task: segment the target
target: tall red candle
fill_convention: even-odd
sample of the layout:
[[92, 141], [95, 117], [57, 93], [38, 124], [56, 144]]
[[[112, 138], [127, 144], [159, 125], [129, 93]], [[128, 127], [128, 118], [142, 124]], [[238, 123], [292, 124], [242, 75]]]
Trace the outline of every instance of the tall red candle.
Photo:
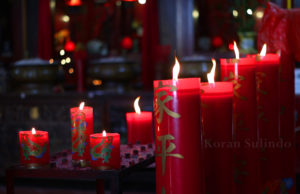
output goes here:
[[151, 144], [153, 141], [153, 129], [152, 112], [141, 112], [140, 107], [139, 109], [138, 102], [140, 97], [139, 97], [135, 100], [134, 105], [134, 107], [136, 111], [137, 112], [126, 113], [127, 128], [128, 142], [129, 143], [134, 144], [138, 143], [145, 144]]
[[21, 164], [22, 164], [30, 168], [34, 168], [46, 166], [49, 164], [49, 143], [48, 132], [44, 131], [38, 131], [33, 128], [31, 131], [20, 131], [19, 133], [20, 151]]
[[[224, 81], [229, 81], [233, 82], [233, 110], [234, 138], [240, 145], [235, 152], [235, 159], [234, 163], [236, 188], [237, 193], [249, 194], [260, 193], [261, 184], [260, 177], [260, 153], [258, 148], [255, 143], [258, 141], [257, 124], [256, 104], [255, 59], [249, 58], [244, 58], [240, 59], [221, 59], [221, 79]], [[235, 51], [237, 48], [235, 44]]]
[[281, 188], [279, 184], [276, 184], [281, 182], [280, 177], [281, 162], [280, 156], [280, 152], [281, 148], [280, 144], [279, 117], [280, 113], [279, 96], [279, 56], [276, 54], [266, 54], [266, 45], [264, 45], [261, 54], [252, 56], [256, 58], [256, 74], [257, 96], [257, 114], [258, 130], [260, 142], [261, 160], [261, 164], [262, 192], [270, 191], [273, 189], [279, 193]]
[[154, 97], [155, 127], [156, 163], [156, 193], [161, 194], [177, 193], [202, 194], [204, 193], [204, 171], [201, 142], [202, 143], [200, 118], [201, 120], [200, 109], [200, 78], [178, 79], [177, 81], [175, 72], [179, 73], [179, 64], [177, 60], [173, 73], [173, 80], [162, 80], [154, 81]]
[[100, 169], [119, 169], [120, 167], [120, 135], [117, 133], [106, 133], [104, 130], [103, 133], [98, 133], [90, 135], [90, 147], [91, 161], [90, 163], [92, 167]]
[[90, 158], [90, 144], [89, 137], [93, 132], [93, 109], [92, 107], [84, 106], [84, 103], [81, 103], [80, 107], [74, 107], [70, 109], [71, 117], [72, 140], [72, 157], [73, 163], [78, 163], [82, 166], [86, 166]]
[[289, 194], [293, 194], [296, 193], [296, 163], [295, 131], [295, 119], [294, 115], [295, 107], [294, 74], [295, 62], [292, 57], [285, 53], [281, 53], [280, 62], [280, 137], [285, 144], [284, 148], [282, 149], [281, 158], [281, 174], [282, 182], [284, 183], [285, 187]]
[[233, 150], [234, 146], [233, 137], [232, 115], [233, 111], [232, 103], [233, 93], [233, 87], [231, 82], [214, 82], [215, 61], [213, 60], [214, 65], [211, 73], [207, 75], [209, 80], [209, 75], [213, 75], [210, 83], [201, 83], [201, 116], [202, 120], [204, 144], [205, 158], [205, 180], [206, 184], [205, 188], [207, 193], [213, 193], [232, 194], [234, 190], [233, 157]]

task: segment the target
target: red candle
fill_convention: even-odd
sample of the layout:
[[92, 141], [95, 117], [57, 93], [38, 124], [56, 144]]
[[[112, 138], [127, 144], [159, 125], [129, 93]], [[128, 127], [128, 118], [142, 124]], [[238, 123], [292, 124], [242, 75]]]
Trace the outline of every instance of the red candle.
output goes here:
[[233, 102], [234, 138], [240, 145], [238, 149], [236, 149], [234, 165], [235, 163], [235, 178], [237, 193], [249, 194], [260, 193], [261, 184], [260, 177], [260, 151], [255, 143], [258, 141], [256, 105], [255, 59], [249, 58], [245, 58], [239, 59], [238, 49], [235, 43], [234, 46], [236, 53], [236, 59], [221, 59], [221, 79], [224, 81], [229, 81], [233, 82]]
[[[281, 181], [280, 178], [281, 161], [280, 152], [280, 136], [279, 125], [280, 127], [279, 118], [280, 114], [279, 95], [279, 56], [276, 54], [266, 54], [266, 46], [265, 44], [260, 55], [254, 55], [256, 59], [256, 74], [257, 96], [257, 114], [258, 130], [260, 141], [263, 145], [260, 145], [261, 155], [261, 168], [262, 188], [262, 192], [268, 191], [269, 193], [271, 189], [274, 189], [274, 185]], [[279, 194], [281, 187], [280, 189], [279, 185], [276, 189]]]
[[91, 161], [90, 163], [92, 167], [104, 170], [107, 169], [119, 169], [120, 167], [120, 135], [117, 133], [106, 133], [104, 130], [102, 133], [98, 133], [90, 135], [90, 147]]
[[89, 144], [90, 146], [89, 137], [93, 132], [93, 108], [91, 107], [84, 106], [84, 103], [82, 102], [79, 107], [74, 107], [70, 109], [71, 117], [72, 139], [72, 157], [73, 163], [78, 163], [82, 166], [86, 166], [86, 164], [89, 160], [90, 156], [90, 151]]
[[204, 167], [203, 167], [201, 127], [200, 118], [200, 78], [177, 79], [179, 71], [179, 64], [176, 58], [176, 63], [173, 70], [173, 80], [162, 80], [154, 81], [154, 96], [155, 126], [156, 164], [156, 193], [160, 194], [167, 193], [180, 194], [184, 193], [195, 194], [204, 194]]
[[204, 142], [205, 160], [205, 180], [206, 184], [205, 188], [207, 193], [213, 193], [232, 194], [234, 191], [233, 156], [233, 149], [234, 145], [233, 141], [232, 110], [233, 87], [231, 82], [214, 82], [214, 75], [216, 63], [213, 59], [213, 66], [211, 73], [207, 75], [209, 83], [201, 83], [201, 112]]
[[280, 137], [285, 144], [284, 148], [282, 149], [281, 158], [281, 176], [284, 183], [289, 194], [293, 194], [296, 193], [296, 155], [295, 150], [296, 152], [295, 141], [295, 124], [294, 115], [295, 107], [294, 74], [295, 62], [292, 57], [285, 53], [281, 53], [280, 62]]
[[138, 104], [140, 97], [137, 97], [134, 103], [135, 112], [126, 113], [127, 127], [128, 143], [134, 144], [138, 143], [143, 144], [151, 144], [153, 141], [153, 131], [152, 116], [152, 112], [141, 112], [140, 108]]
[[20, 131], [19, 134], [20, 149], [21, 163], [22, 164], [30, 168], [34, 168], [46, 166], [49, 164], [49, 143], [48, 132], [44, 131], [37, 131], [33, 127], [31, 131]]

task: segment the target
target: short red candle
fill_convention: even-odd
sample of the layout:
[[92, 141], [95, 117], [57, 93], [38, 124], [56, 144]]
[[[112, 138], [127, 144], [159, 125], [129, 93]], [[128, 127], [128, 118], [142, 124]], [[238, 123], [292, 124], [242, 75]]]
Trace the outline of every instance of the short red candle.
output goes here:
[[90, 147], [89, 137], [93, 132], [93, 109], [92, 107], [84, 106], [82, 110], [78, 107], [74, 107], [70, 109], [71, 117], [72, 140], [72, 160], [77, 161], [89, 161], [90, 157]]
[[232, 104], [233, 98], [233, 87], [231, 82], [218, 82], [214, 83], [201, 83], [201, 112], [204, 142], [205, 160], [205, 179], [206, 184], [205, 188], [207, 193], [213, 193], [232, 194], [234, 191], [233, 156], [233, 147], [234, 149], [233, 136], [232, 116], [233, 110]]
[[167, 80], [154, 81], [154, 100], [155, 122], [155, 134], [156, 156], [156, 193], [160, 194], [165, 193], [180, 194], [184, 193], [195, 194], [204, 194], [204, 174], [203, 157], [201, 132], [200, 97], [200, 78], [187, 78], [189, 79]]
[[221, 59], [221, 79], [224, 81], [229, 81], [233, 82], [233, 109], [234, 115], [233, 119], [234, 129], [234, 139], [241, 144], [240, 148], [236, 149], [235, 158], [235, 178], [237, 193], [249, 194], [260, 193], [261, 184], [260, 177], [260, 150], [252, 144], [258, 141], [256, 105], [255, 63], [255, 59], [249, 58], [244, 58], [240, 59]]
[[91, 160], [90, 165], [95, 168], [102, 169], [119, 169], [120, 167], [120, 135], [117, 133], [106, 133], [106, 135], [102, 133], [98, 133], [90, 135], [90, 148]]
[[128, 139], [128, 143], [134, 144], [138, 143], [143, 144], [151, 144], [153, 141], [153, 129], [152, 112], [140, 112], [140, 114], [133, 112], [129, 113], [126, 113], [127, 129]]
[[138, 96], [134, 102], [134, 106], [135, 112], [127, 113], [126, 114], [127, 127], [128, 143], [133, 144], [139, 143], [142, 144], [151, 144], [153, 141], [153, 129], [152, 112], [141, 112], [139, 105], [139, 101], [140, 97], [139, 98]]
[[49, 164], [49, 143], [48, 132], [44, 131], [37, 131], [34, 130], [30, 131], [20, 131], [19, 134], [20, 149], [21, 163], [22, 164], [30, 168], [39, 167], [45, 166]]

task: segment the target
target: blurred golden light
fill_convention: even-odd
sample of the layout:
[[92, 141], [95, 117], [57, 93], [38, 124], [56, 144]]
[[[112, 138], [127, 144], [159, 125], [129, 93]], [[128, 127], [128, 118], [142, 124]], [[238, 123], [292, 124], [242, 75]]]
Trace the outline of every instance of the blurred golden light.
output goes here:
[[233, 10], [232, 13], [234, 17], [238, 17], [238, 11], [237, 10]]
[[193, 10], [192, 14], [194, 19], [198, 19], [199, 17], [199, 11], [197, 10]]
[[62, 49], [61, 51], [60, 49], [60, 54], [61, 56], [65, 55], [65, 51]]
[[103, 83], [102, 82], [101, 80], [93, 80], [93, 82], [92, 82], [94, 86], [99, 86]]
[[64, 15], [63, 17], [62, 15], [62, 21], [66, 22], [66, 23], [70, 21], [70, 17], [68, 15]]
[[74, 68], [69, 68], [68, 72], [70, 73], [68, 74], [73, 74], [74, 72]]
[[61, 61], [61, 65], [65, 65], [66, 63], [65, 59], [62, 59]]
[[65, 59], [66, 63], [70, 63], [71, 62], [71, 58], [69, 57], [68, 57]]

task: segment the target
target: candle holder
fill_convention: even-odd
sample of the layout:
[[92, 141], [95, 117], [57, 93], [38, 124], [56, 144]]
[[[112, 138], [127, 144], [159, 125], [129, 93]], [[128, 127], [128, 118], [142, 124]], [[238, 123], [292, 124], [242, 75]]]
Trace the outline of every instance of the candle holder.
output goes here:
[[48, 132], [42, 131], [38, 131], [34, 132], [30, 131], [20, 131], [19, 134], [20, 149], [21, 163], [23, 165], [27, 168], [34, 169], [40, 168], [49, 167], [49, 145]]

